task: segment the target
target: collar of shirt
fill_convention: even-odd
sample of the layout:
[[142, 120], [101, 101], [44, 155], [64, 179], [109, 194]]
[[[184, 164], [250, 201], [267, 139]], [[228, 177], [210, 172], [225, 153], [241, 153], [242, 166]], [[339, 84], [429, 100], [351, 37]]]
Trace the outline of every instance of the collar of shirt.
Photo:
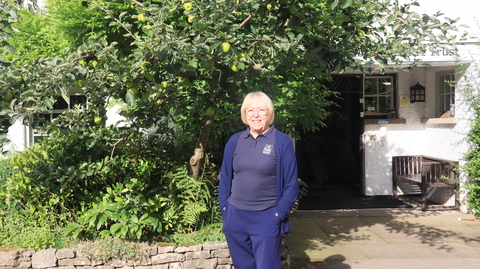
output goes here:
[[[263, 136], [267, 138], [268, 139], [272, 138], [274, 134], [276, 129], [275, 129], [274, 125], [271, 125], [268, 131], [264, 133], [259, 135], [259, 136]], [[253, 137], [250, 132], [250, 127], [247, 127], [247, 128], [243, 133], [242, 135], [245, 139], [249, 137]]]

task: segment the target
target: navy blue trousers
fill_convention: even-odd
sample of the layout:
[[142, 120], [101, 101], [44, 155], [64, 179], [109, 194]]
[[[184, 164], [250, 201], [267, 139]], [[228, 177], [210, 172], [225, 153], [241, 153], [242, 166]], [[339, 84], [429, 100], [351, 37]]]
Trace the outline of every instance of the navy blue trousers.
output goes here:
[[276, 212], [276, 208], [274, 207], [261, 211], [247, 211], [238, 209], [228, 204], [222, 209], [223, 229], [227, 242], [235, 269], [281, 269], [281, 252], [280, 248], [281, 244], [280, 237], [280, 218]]

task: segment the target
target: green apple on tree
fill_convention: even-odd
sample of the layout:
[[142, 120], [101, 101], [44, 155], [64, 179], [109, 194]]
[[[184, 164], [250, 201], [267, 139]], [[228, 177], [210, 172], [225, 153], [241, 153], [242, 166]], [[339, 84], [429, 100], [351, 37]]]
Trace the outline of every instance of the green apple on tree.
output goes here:
[[133, 81], [134, 80], [128, 80], [125, 85], [126, 85], [127, 88], [133, 88], [135, 85]]
[[141, 22], [145, 22], [146, 20], [145, 16], [142, 14], [138, 14], [137, 19]]
[[295, 4], [292, 4], [291, 6], [290, 4], [289, 11], [291, 14], [295, 14], [298, 13], [298, 9]]
[[0, 105], [2, 109], [8, 109], [10, 105], [10, 102], [8, 102], [4, 100], [2, 100], [1, 102], [0, 100]]
[[84, 86], [84, 81], [82, 80], [77, 80], [76, 82], [76, 86], [79, 88], [83, 88]]
[[185, 4], [184, 2], [184, 6], [183, 4], [185, 10], [187, 10], [187, 11], [192, 9], [193, 7], [193, 6], [192, 2], [186, 2]]
[[102, 118], [98, 116], [95, 116], [94, 118], [94, 122], [96, 125], [100, 125], [102, 122]]
[[231, 47], [230, 43], [226, 42], [225, 42], [223, 43], [222, 44], [222, 48], [223, 52], [227, 53], [230, 49]]
[[9, 102], [10, 101], [13, 99], [13, 94], [9, 91], [8, 91], [2, 96], [4, 100]]

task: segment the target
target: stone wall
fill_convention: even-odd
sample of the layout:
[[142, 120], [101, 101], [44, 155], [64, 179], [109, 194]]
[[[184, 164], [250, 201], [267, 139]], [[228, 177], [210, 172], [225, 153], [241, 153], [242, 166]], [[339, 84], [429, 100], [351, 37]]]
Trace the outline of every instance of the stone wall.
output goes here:
[[[208, 243], [189, 246], [173, 246], [149, 247], [147, 261], [140, 262], [116, 260], [112, 260], [106, 263], [98, 262], [83, 256], [73, 248], [67, 248], [58, 250], [54, 249], [49, 249], [37, 251], [24, 249], [18, 249], [10, 251], [0, 251], [0, 268], [17, 268], [50, 269], [50, 268], [61, 269], [163, 269], [233, 269], [232, 261], [230, 257], [230, 253], [226, 242], [208, 242]], [[282, 269], [288, 269], [290, 266], [290, 259], [288, 253], [288, 249], [285, 236], [282, 240]]]

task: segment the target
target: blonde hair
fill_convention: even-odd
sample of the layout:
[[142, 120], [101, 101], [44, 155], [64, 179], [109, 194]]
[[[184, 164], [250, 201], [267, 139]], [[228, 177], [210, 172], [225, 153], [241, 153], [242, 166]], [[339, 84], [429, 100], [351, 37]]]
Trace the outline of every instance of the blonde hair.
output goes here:
[[241, 118], [244, 124], [247, 124], [246, 109], [251, 106], [254, 102], [255, 101], [260, 101], [260, 102], [267, 110], [268, 120], [268, 124], [272, 126], [274, 119], [274, 109], [272, 100], [264, 93], [262, 92], [251, 92], [245, 96], [243, 103], [241, 107]]

